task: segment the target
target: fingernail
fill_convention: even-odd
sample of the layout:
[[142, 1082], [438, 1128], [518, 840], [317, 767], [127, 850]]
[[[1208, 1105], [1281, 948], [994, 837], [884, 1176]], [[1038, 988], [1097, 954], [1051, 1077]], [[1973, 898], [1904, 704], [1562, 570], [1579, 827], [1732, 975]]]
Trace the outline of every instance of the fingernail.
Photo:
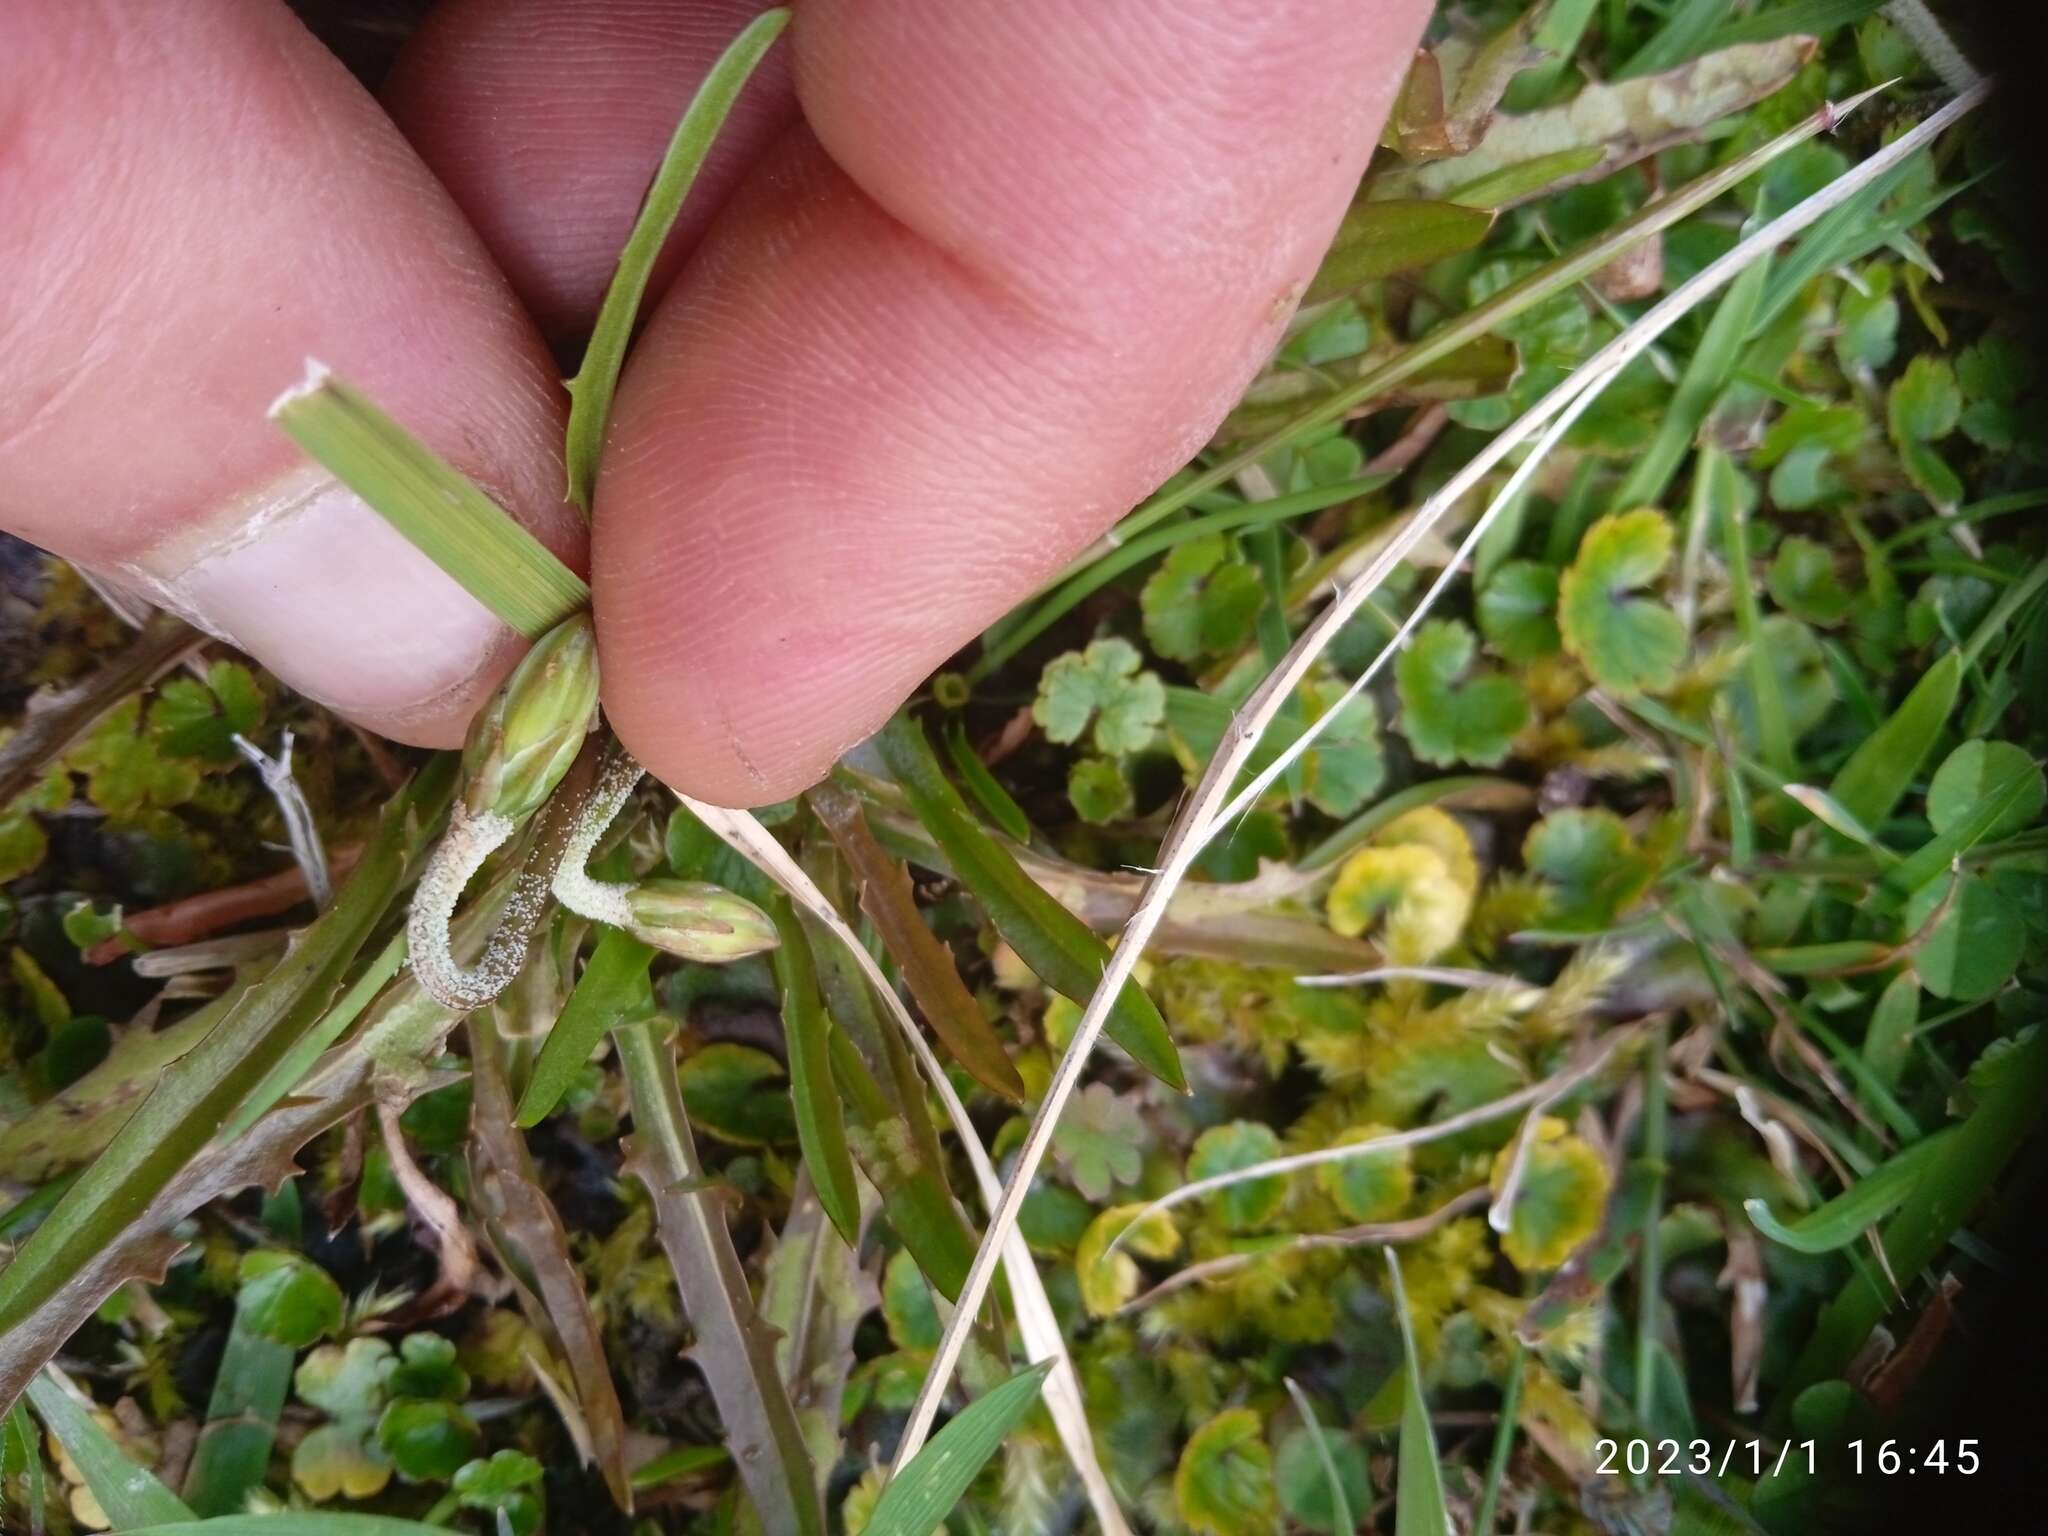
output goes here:
[[229, 530], [156, 550], [135, 573], [154, 586], [160, 601], [249, 653], [300, 693], [340, 712], [389, 720], [432, 717], [515, 638], [501, 621], [350, 491], [323, 472], [302, 470], [225, 519]]

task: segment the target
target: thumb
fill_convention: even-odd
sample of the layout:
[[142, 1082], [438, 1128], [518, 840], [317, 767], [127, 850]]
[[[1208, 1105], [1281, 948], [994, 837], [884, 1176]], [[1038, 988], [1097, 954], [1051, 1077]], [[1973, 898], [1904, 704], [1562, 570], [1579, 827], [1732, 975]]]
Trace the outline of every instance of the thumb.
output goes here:
[[0, 228], [0, 525], [172, 608], [251, 653], [294, 687], [384, 733], [423, 744], [454, 744], [477, 699], [520, 649], [516, 636], [353, 496], [302, 458], [265, 417], [267, 405], [318, 355], [475, 478], [571, 565], [584, 566], [581, 522], [560, 502], [560, 398], [546, 351], [467, 225], [376, 105], [282, 5], [266, 0], [191, 0], [175, 7], [8, 5], [9, 67], [0, 74], [0, 206], [31, 213]]

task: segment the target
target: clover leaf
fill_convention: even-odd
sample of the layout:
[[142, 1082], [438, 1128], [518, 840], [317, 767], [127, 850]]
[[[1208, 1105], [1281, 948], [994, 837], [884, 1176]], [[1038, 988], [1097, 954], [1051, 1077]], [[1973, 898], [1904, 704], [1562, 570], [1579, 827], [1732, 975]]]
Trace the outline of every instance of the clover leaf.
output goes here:
[[1562, 645], [1556, 615], [1559, 585], [1558, 573], [1551, 567], [1535, 561], [1519, 560], [1503, 563], [1478, 595], [1475, 607], [1479, 628], [1491, 649], [1509, 662], [1528, 662], [1555, 653]]
[[1455, 819], [1435, 807], [1420, 807], [1397, 818], [1376, 834], [1372, 845], [1349, 856], [1325, 897], [1327, 919], [1334, 933], [1353, 938], [1381, 923], [1380, 944], [1390, 960], [1398, 964], [1422, 964], [1436, 958], [1458, 941], [1472, 910], [1479, 875], [1469, 839]]
[[1492, 672], [1471, 672], [1478, 641], [1470, 629], [1457, 620], [1436, 620], [1422, 625], [1396, 663], [1396, 682], [1403, 709], [1402, 724], [1418, 759], [1443, 767], [1460, 761], [1491, 768], [1507, 758], [1514, 737], [1530, 722], [1529, 696], [1512, 677]]
[[345, 1302], [339, 1287], [326, 1272], [299, 1255], [271, 1250], [258, 1250], [245, 1255], [240, 1264], [240, 1287], [237, 1300], [239, 1321], [261, 1336], [294, 1349], [307, 1348], [341, 1324]]
[[1660, 601], [1636, 594], [1663, 574], [1671, 559], [1673, 532], [1666, 517], [1652, 508], [1602, 517], [1586, 531], [1574, 560], [1560, 582], [1559, 623], [1565, 645], [1599, 685], [1619, 693], [1658, 692], [1671, 688], [1686, 650], [1686, 634], [1675, 613]]
[[2018, 403], [2034, 382], [2038, 368], [2030, 351], [2007, 332], [1993, 330], [1965, 349], [1956, 358], [1955, 375], [1965, 401], [1958, 420], [1961, 430], [1978, 445], [2002, 453], [2020, 447], [2032, 449], [2031, 434], [2023, 432]]
[[1078, 1190], [1091, 1201], [1105, 1201], [1117, 1184], [1135, 1184], [1141, 1172], [1145, 1127], [1135, 1107], [1108, 1085], [1096, 1082], [1077, 1094], [1058, 1122], [1052, 1150]]
[[400, 1397], [388, 1404], [376, 1427], [377, 1445], [387, 1454], [402, 1476], [412, 1482], [446, 1481], [481, 1449], [481, 1431], [459, 1404], [439, 1399]]
[[150, 726], [160, 749], [172, 756], [194, 758], [215, 766], [231, 765], [239, 759], [233, 736], [249, 736], [259, 729], [265, 716], [265, 701], [258, 682], [245, 666], [225, 660], [212, 663], [204, 683], [189, 676], [171, 677], [158, 686], [150, 711]]
[[1145, 638], [1157, 655], [1184, 663], [1233, 651], [1249, 638], [1257, 615], [1265, 600], [1265, 588], [1257, 570], [1248, 562], [1234, 557], [1229, 543], [1221, 533], [1191, 539], [1174, 547], [1140, 591]]
[[[1349, 1220], [1360, 1223], [1380, 1222], [1395, 1216], [1406, 1204], [1413, 1190], [1413, 1171], [1408, 1149], [1402, 1145], [1320, 1165], [1317, 1170], [1317, 1184]], [[1336, 1145], [1354, 1145], [1390, 1134], [1393, 1128], [1373, 1123], [1351, 1128], [1338, 1138]]]
[[1181, 1246], [1181, 1235], [1165, 1212], [1156, 1213], [1137, 1225], [1112, 1253], [1109, 1246], [1131, 1226], [1143, 1206], [1133, 1204], [1109, 1208], [1094, 1218], [1078, 1242], [1074, 1260], [1077, 1283], [1085, 1308], [1094, 1316], [1110, 1316], [1136, 1295], [1141, 1278], [1134, 1256], [1160, 1261], [1173, 1256]]
[[1058, 744], [1074, 744], [1092, 726], [1092, 744], [1104, 755], [1115, 757], [1141, 750], [1149, 743], [1165, 712], [1165, 689], [1156, 673], [1140, 670], [1142, 655], [1128, 642], [1114, 637], [1093, 642], [1083, 652], [1068, 652], [1049, 663], [1043, 671], [1031, 714], [1050, 740]]
[[472, 1460], [457, 1471], [451, 1484], [460, 1507], [493, 1515], [492, 1529], [515, 1536], [532, 1536], [541, 1526], [541, 1506], [536, 1492], [544, 1474], [540, 1462], [517, 1450], [501, 1449], [487, 1459]]

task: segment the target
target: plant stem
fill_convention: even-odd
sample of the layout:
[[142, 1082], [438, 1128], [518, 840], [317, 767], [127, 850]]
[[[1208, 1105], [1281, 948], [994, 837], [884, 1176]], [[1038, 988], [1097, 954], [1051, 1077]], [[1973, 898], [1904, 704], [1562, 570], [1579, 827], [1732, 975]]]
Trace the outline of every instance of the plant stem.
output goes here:
[[1518, 1337], [1513, 1344], [1503, 1387], [1499, 1421], [1480, 1500], [1470, 1528], [1473, 1536], [1489, 1536], [1493, 1530], [1499, 1492], [1514, 1441], [1526, 1358], [1526, 1346]]
[[1661, 1019], [1650, 1026], [1647, 1041], [1641, 1151], [1637, 1162], [1646, 1175], [1649, 1190], [1648, 1204], [1640, 1240], [1638, 1282], [1634, 1402], [1637, 1421], [1647, 1429], [1652, 1423], [1653, 1363], [1661, 1288], [1661, 1252], [1658, 1227], [1661, 1215], [1666, 1165], [1668, 1104], [1666, 1088], [1666, 1025]]

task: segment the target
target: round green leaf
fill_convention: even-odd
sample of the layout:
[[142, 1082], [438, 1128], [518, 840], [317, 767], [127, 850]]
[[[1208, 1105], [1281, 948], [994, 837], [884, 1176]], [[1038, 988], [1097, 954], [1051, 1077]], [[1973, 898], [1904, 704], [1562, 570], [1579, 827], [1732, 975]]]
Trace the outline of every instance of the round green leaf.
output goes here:
[[1993, 819], [1978, 833], [1979, 840], [2000, 837], [2034, 821], [2048, 801], [2048, 786], [2041, 767], [2021, 748], [2010, 742], [1980, 739], [1964, 742], [1947, 757], [1933, 776], [1927, 796], [1928, 817], [1937, 833], [1947, 833], [1987, 807], [2001, 807]]
[[885, 1269], [882, 1290], [882, 1309], [890, 1337], [900, 1349], [928, 1352], [937, 1348], [943, 1330], [929, 1285], [907, 1250], [899, 1250], [889, 1261]]
[[[1919, 946], [1912, 963], [1922, 983], [1935, 997], [1970, 1002], [1993, 995], [2016, 970], [2025, 948], [2027, 932], [2023, 915], [1989, 882], [1976, 874], [1964, 873], [1945, 914]], [[1909, 931], [1917, 932], [1946, 896], [1952, 876], [1945, 873], [1917, 891], [1906, 907], [1905, 922]]]
[[[1349, 1220], [1359, 1223], [1383, 1222], [1398, 1214], [1413, 1193], [1413, 1175], [1408, 1147], [1399, 1146], [1320, 1165], [1317, 1169], [1317, 1183]], [[1352, 1128], [1338, 1139], [1338, 1146], [1370, 1141], [1390, 1133], [1389, 1126], [1363, 1125]]]
[[1576, 557], [1560, 582], [1559, 623], [1565, 645], [1601, 686], [1623, 693], [1664, 691], [1674, 683], [1686, 649], [1685, 632], [1673, 610], [1656, 600], [1636, 594], [1659, 578], [1670, 562], [1673, 540], [1671, 525], [1660, 511], [1645, 508], [1601, 518], [1584, 534]]
[[735, 1145], [754, 1146], [789, 1143], [796, 1138], [795, 1118], [787, 1088], [787, 1078], [781, 1063], [762, 1050], [730, 1042], [714, 1042], [693, 1053], [678, 1066], [681, 1091], [690, 1119], [711, 1136]]
[[481, 1432], [459, 1405], [447, 1401], [406, 1398], [390, 1403], [377, 1423], [377, 1442], [403, 1476], [412, 1481], [443, 1481], [452, 1477], [481, 1448]]
[[1435, 620], [1420, 626], [1396, 663], [1396, 683], [1403, 710], [1402, 727], [1420, 760], [1446, 766], [1460, 761], [1486, 767], [1497, 765], [1507, 757], [1514, 737], [1530, 722], [1530, 702], [1518, 681], [1498, 673], [1471, 670], [1478, 643], [1472, 631], [1457, 620]]
[[[1250, 1121], [1237, 1121], [1207, 1130], [1197, 1139], [1186, 1163], [1187, 1178], [1192, 1182], [1278, 1158], [1282, 1150], [1278, 1136], [1268, 1125]], [[1232, 1184], [1209, 1198], [1229, 1231], [1244, 1231], [1263, 1225], [1277, 1212], [1287, 1193], [1283, 1177], [1269, 1176]]]
[[1179, 1460], [1174, 1479], [1175, 1502], [1182, 1521], [1193, 1530], [1212, 1536], [1242, 1536], [1261, 1529], [1273, 1517], [1274, 1505], [1272, 1458], [1262, 1436], [1262, 1425], [1256, 1411], [1238, 1407], [1216, 1415], [1191, 1437]]
[[237, 1301], [239, 1322], [264, 1337], [297, 1350], [309, 1347], [341, 1324], [345, 1303], [340, 1289], [327, 1273], [299, 1255], [265, 1250], [248, 1253], [240, 1263], [241, 1285]]
[[1518, 560], [1502, 564], [1476, 599], [1476, 618], [1490, 648], [1508, 662], [1528, 662], [1556, 652], [1562, 644], [1556, 616], [1559, 585], [1558, 573], [1551, 567], [1534, 561]]

